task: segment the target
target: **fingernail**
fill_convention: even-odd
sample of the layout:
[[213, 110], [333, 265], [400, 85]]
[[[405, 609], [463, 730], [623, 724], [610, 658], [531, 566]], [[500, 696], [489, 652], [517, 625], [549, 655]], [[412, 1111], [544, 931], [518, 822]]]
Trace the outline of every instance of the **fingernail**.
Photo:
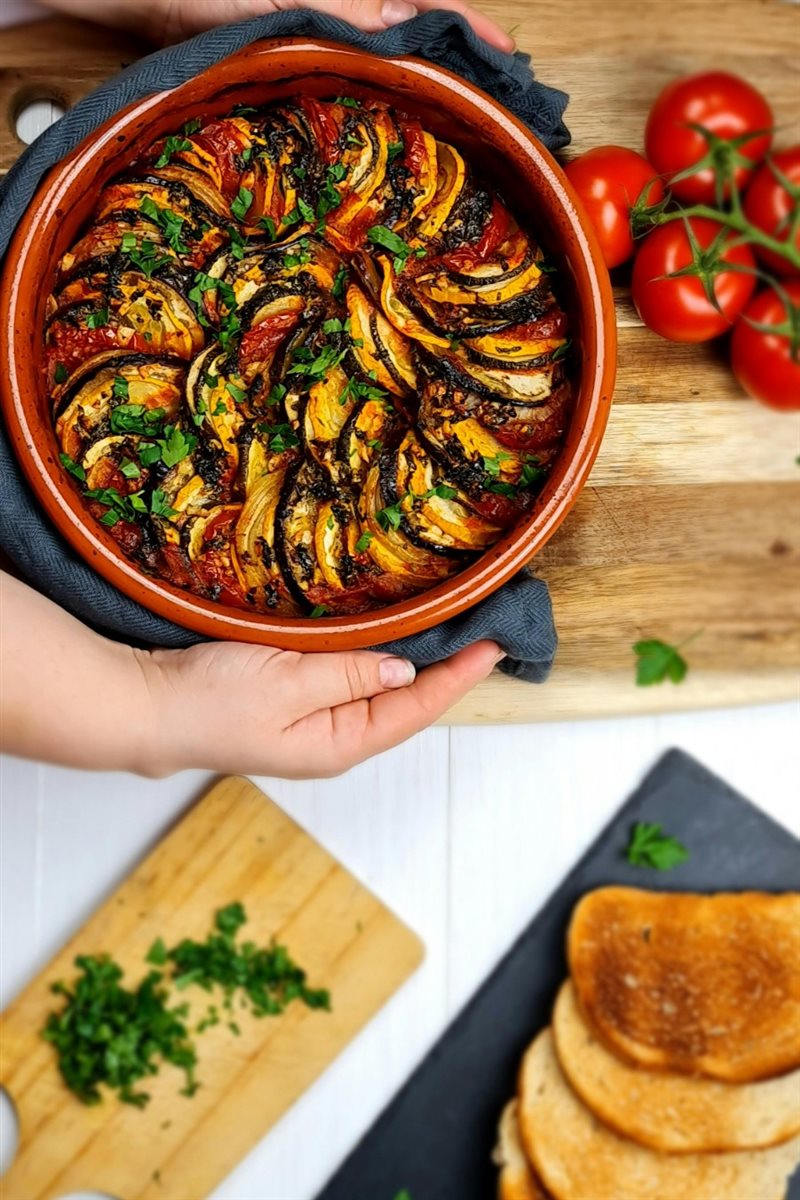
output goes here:
[[507, 655], [505, 651], [499, 648], [494, 660], [495, 665], [503, 660]]
[[382, 659], [379, 665], [379, 677], [381, 685], [385, 688], [390, 689], [405, 687], [414, 681], [416, 674], [416, 669], [410, 661], [401, 658], [391, 657]]
[[385, 0], [381, 12], [381, 19], [386, 26], [392, 26], [410, 19], [416, 16], [418, 11], [415, 5], [404, 0]]

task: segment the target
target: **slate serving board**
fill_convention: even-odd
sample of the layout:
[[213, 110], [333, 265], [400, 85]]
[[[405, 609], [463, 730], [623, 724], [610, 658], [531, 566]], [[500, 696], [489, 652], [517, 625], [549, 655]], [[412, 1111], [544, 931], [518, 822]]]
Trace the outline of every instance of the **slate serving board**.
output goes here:
[[[619, 884], [675, 891], [790, 890], [800, 889], [800, 842], [693, 759], [675, 749], [664, 756], [596, 840], [322, 1192], [317, 1200], [393, 1200], [405, 1187], [413, 1200], [491, 1200], [495, 1194], [497, 1171], [490, 1161], [498, 1118], [505, 1101], [513, 1094], [520, 1057], [537, 1031], [549, 1022], [553, 1001], [566, 974], [565, 933], [573, 906], [585, 892], [603, 885]], [[621, 855], [635, 821], [659, 822], [691, 849], [690, 860], [667, 874], [631, 867]], [[786, 1200], [800, 1200], [800, 1175], [796, 1174]]]

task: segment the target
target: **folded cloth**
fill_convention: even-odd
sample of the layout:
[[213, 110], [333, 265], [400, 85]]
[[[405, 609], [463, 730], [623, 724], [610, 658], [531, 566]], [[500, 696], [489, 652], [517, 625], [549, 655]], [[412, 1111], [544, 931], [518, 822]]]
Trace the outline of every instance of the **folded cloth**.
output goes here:
[[[387, 57], [415, 54], [448, 68], [491, 93], [532, 129], [549, 149], [562, 148], [570, 139], [562, 118], [568, 96], [534, 80], [528, 55], [503, 53], [480, 40], [462, 17], [447, 11], [430, 12], [376, 35], [366, 34], [335, 18], [309, 10], [290, 10], [215, 29], [140, 60], [82, 100], [27, 149], [0, 185], [0, 255], [4, 254], [14, 229], [25, 211], [44, 173], [117, 111], [144, 96], [182, 84], [212, 64], [260, 38], [311, 36], [334, 40]], [[141, 643], [181, 648], [204, 639], [152, 613], [116, 590], [77, 556], [46, 519], [24, 481], [4, 433], [0, 427], [0, 545], [34, 586], [98, 629]], [[420, 665], [434, 662], [481, 638], [495, 639], [509, 654], [500, 669], [518, 678], [539, 682], [547, 678], [557, 645], [549, 594], [543, 581], [522, 574], [480, 605], [442, 625], [388, 646]]]

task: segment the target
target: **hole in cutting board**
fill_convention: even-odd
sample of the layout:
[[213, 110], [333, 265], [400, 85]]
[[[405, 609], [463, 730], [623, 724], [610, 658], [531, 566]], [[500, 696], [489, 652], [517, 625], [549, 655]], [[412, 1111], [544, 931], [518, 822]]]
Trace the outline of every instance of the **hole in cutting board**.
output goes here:
[[0, 1177], [10, 1169], [15, 1157], [19, 1141], [19, 1122], [15, 1106], [4, 1088], [0, 1088]]
[[80, 1191], [82, 1192], [74, 1192], [59, 1198], [59, 1200], [116, 1200], [118, 1199], [107, 1193]]
[[43, 132], [63, 116], [66, 110], [63, 104], [56, 99], [38, 98], [26, 102], [18, 109], [14, 122], [15, 132], [20, 141], [26, 144], [30, 144]]

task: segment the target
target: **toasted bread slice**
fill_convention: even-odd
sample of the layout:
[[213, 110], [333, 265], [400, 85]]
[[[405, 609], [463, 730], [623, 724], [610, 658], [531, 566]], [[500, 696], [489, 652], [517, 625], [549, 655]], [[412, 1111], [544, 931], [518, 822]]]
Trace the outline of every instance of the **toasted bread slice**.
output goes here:
[[494, 1160], [501, 1169], [498, 1181], [498, 1200], [552, 1200], [536, 1177], [526, 1157], [521, 1144], [518, 1125], [517, 1108], [518, 1103], [515, 1098], [507, 1104], [502, 1113], [498, 1130], [498, 1141], [494, 1156]]
[[800, 894], [722, 893], [711, 896], [662, 893], [609, 886], [586, 895], [575, 908], [568, 934], [568, 958], [581, 1009], [609, 1047], [639, 1065], [735, 1082], [746, 1082], [773, 1077], [800, 1068]]
[[672, 1153], [723, 1151], [763, 1148], [779, 1144], [800, 1133], [800, 1070], [775, 1079], [740, 1085], [671, 1073], [655, 1072], [629, 1064], [608, 1050], [596, 1037], [581, 1013], [573, 984], [568, 980], [562, 987], [554, 1009], [552, 1029], [560, 1065], [575, 1093], [596, 1116], [617, 1132], [655, 1150]]
[[598, 1121], [572, 1090], [559, 1065], [550, 1029], [539, 1035], [524, 1058], [520, 1078], [518, 1119], [523, 1148], [554, 1200], [728, 1200], [784, 1200], [789, 1175], [800, 1160], [800, 1137], [770, 1149], [719, 1154], [662, 1154], [619, 1136]]

